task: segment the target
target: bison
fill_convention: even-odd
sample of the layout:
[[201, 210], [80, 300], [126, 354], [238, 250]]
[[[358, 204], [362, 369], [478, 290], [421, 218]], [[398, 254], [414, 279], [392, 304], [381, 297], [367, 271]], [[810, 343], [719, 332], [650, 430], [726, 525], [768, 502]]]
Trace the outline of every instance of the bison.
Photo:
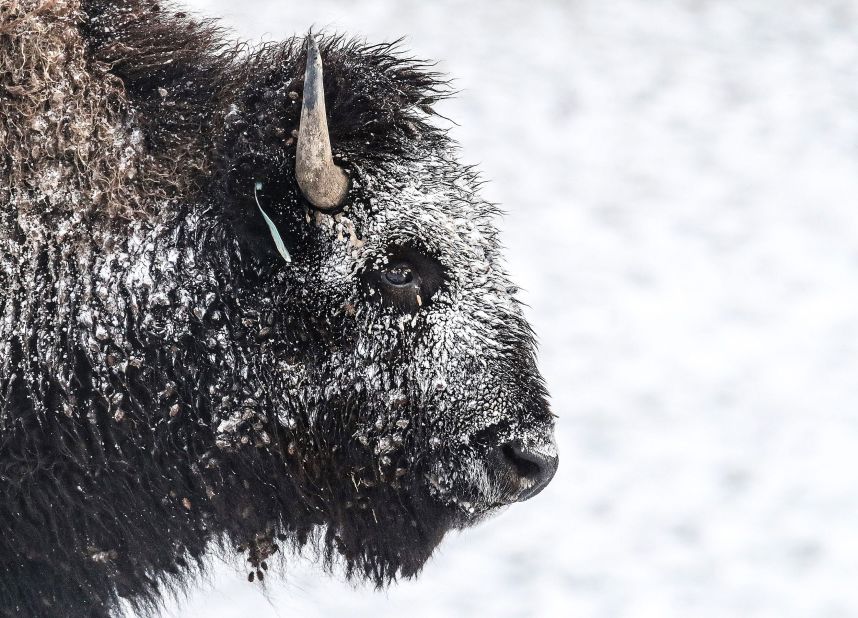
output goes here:
[[535, 361], [535, 340], [502, 262], [493, 206], [479, 196], [479, 175], [457, 160], [456, 145], [434, 119], [433, 105], [449, 94], [448, 84], [425, 63], [405, 56], [395, 44], [371, 44], [320, 33], [255, 46], [232, 42], [219, 26], [153, 0], [4, 0], [0, 6], [0, 238], [0, 614], [8, 616], [106, 616], [118, 610], [121, 598], [138, 611], [155, 611], [163, 593], [183, 588], [201, 570], [207, 551], [243, 551], [253, 577], [262, 579], [277, 550], [316, 549], [323, 565], [380, 585], [417, 574], [445, 534], [540, 492], [557, 470], [552, 415]]

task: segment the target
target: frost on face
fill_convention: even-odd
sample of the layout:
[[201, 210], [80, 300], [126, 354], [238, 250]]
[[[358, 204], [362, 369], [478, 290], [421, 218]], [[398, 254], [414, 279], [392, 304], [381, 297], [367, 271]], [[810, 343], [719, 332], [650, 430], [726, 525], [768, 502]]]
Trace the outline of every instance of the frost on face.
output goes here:
[[[503, 496], [508, 490], [492, 469], [490, 453], [495, 444], [516, 440], [542, 450], [547, 457], [556, 455], [548, 430], [551, 424], [534, 364], [531, 335], [514, 295], [515, 289], [501, 267], [492, 208], [476, 196], [474, 176], [442, 153], [427, 153], [417, 164], [397, 163], [356, 176], [369, 198], [349, 205], [344, 213], [331, 216], [317, 213], [313, 221], [323, 237], [327, 252], [302, 275], [307, 283], [297, 294], [329, 316], [331, 328], [348, 332], [349, 345], [339, 347], [312, 369], [315, 377], [308, 381], [325, 385], [312, 397], [318, 402], [347, 399], [359, 399], [365, 409], [350, 428], [378, 473], [371, 483], [389, 477], [388, 471], [395, 470], [394, 481], [415, 468], [435, 498], [468, 514], [481, 514], [505, 503]], [[432, 256], [443, 268], [443, 284], [425, 304], [418, 296], [414, 312], [398, 312], [372, 299], [381, 292], [360, 286], [362, 273], [385, 268], [403, 250]], [[311, 426], [317, 421], [313, 411], [307, 419]]]

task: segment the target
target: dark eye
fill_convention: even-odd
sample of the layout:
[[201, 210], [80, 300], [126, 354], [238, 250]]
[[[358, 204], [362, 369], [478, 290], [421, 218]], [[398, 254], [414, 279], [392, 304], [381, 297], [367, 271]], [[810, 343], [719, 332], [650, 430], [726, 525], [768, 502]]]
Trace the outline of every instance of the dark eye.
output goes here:
[[415, 278], [411, 266], [401, 263], [392, 266], [383, 272], [383, 279], [389, 284], [395, 286], [405, 286], [411, 284]]
[[402, 312], [414, 314], [430, 303], [434, 294], [440, 289], [443, 279], [443, 271], [440, 264], [436, 259], [414, 249], [405, 247], [399, 247], [391, 250], [387, 263], [368, 270], [362, 276], [368, 300], [395, 308]]

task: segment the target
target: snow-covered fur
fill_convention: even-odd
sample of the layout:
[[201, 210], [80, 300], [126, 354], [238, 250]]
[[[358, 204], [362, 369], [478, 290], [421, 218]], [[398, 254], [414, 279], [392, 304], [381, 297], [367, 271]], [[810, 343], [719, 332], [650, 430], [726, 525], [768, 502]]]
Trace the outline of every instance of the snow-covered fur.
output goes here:
[[[553, 455], [552, 420], [534, 360], [533, 339], [501, 263], [492, 206], [479, 198], [476, 174], [455, 159], [455, 145], [432, 122], [432, 105], [447, 92], [444, 83], [422, 63], [402, 57], [392, 45], [369, 45], [335, 37], [321, 38], [333, 154], [353, 179], [348, 201], [335, 215], [315, 212], [300, 194], [293, 172], [305, 57], [302, 38], [254, 47], [228, 42], [215, 23], [196, 19], [165, 3], [145, 0], [3, 0], [0, 7], [0, 526], [0, 616], [99, 616], [111, 613], [122, 596], [139, 610], [154, 609], [163, 590], [179, 588], [196, 572], [211, 545], [245, 552], [256, 575], [279, 547], [316, 547], [325, 563], [341, 562], [345, 572], [381, 583], [417, 573], [447, 530], [471, 524], [503, 504], [510, 480], [492, 466], [498, 445], [512, 440]], [[283, 260], [259, 211], [263, 207], [284, 238], [293, 262]], [[413, 267], [413, 284], [392, 287], [386, 277], [403, 263]]]

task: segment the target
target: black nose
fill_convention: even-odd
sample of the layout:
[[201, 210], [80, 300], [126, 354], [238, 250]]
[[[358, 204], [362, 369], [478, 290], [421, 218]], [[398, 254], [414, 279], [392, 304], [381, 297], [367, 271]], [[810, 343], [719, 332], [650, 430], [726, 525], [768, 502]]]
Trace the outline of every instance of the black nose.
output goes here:
[[501, 448], [503, 460], [508, 468], [510, 474], [518, 484], [518, 490], [510, 498], [515, 501], [524, 501], [536, 495], [546, 487], [553, 477], [558, 467], [558, 457], [554, 454], [548, 454], [524, 447], [518, 440], [504, 444]]

